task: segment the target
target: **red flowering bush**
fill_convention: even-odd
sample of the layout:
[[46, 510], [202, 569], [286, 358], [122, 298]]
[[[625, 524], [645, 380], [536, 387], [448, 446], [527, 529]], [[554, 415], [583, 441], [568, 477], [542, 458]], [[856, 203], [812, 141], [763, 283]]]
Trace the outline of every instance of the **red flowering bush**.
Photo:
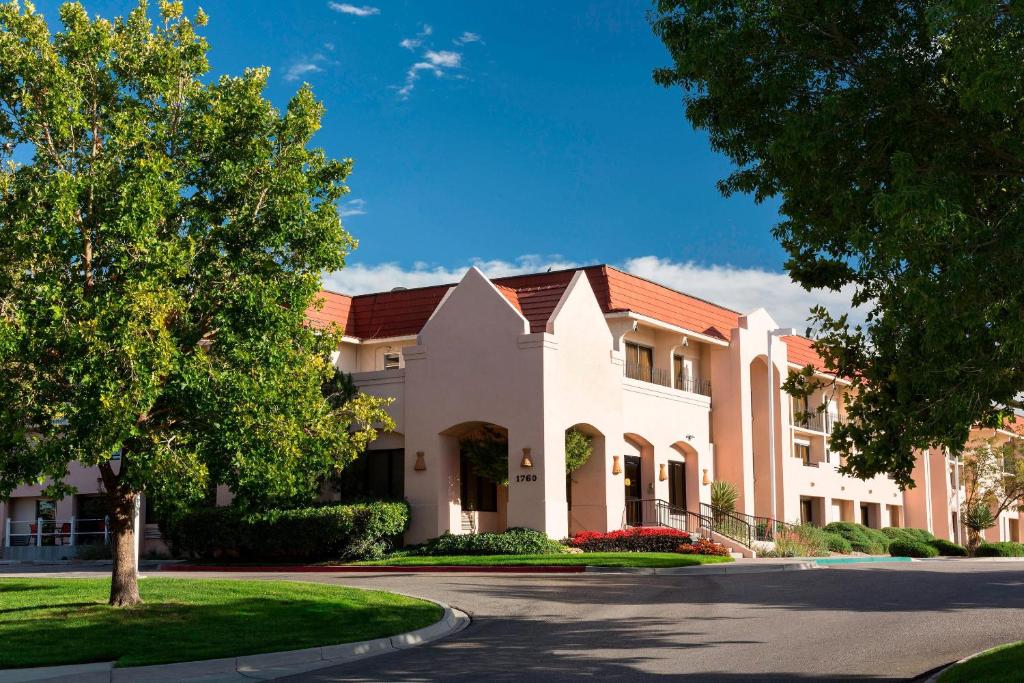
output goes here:
[[690, 534], [672, 528], [656, 527], [635, 527], [629, 529], [605, 533], [585, 531], [578, 533], [570, 539], [569, 544], [586, 552], [615, 552], [620, 551], [643, 552], [673, 552], [682, 544], [690, 543]]
[[729, 556], [729, 550], [724, 546], [706, 539], [700, 539], [698, 542], [682, 544], [677, 547], [676, 552], [687, 554], [713, 555], [716, 556]]

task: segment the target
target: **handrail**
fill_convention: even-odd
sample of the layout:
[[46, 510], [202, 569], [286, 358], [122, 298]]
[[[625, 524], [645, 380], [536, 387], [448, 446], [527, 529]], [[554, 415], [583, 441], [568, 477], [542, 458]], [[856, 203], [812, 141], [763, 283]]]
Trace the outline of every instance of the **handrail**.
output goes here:
[[680, 373], [673, 375], [672, 370], [628, 361], [624, 365], [624, 376], [628, 378], [679, 390], [711, 397], [711, 381], [690, 378]]
[[662, 526], [690, 533], [695, 533], [707, 526], [702, 515], [671, 504], [661, 499], [637, 499], [625, 501], [625, 507], [623, 515], [623, 527], [634, 526]]
[[729, 511], [714, 507], [706, 503], [701, 503], [701, 515], [710, 521], [712, 530], [745, 545], [749, 548], [754, 541], [772, 542], [779, 533], [792, 529], [793, 525], [768, 517], [748, 515], [733, 511]]

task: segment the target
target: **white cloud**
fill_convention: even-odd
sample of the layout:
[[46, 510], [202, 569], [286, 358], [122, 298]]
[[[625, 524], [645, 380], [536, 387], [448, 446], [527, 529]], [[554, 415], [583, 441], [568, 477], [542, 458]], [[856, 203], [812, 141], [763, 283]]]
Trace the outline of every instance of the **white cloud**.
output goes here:
[[360, 198], [355, 198], [346, 202], [339, 207], [339, 214], [344, 217], [360, 215], [364, 215], [367, 213], [365, 200]]
[[421, 45], [421, 41], [417, 39], [405, 38], [398, 44], [402, 47], [411, 51], [416, 49]]
[[447, 68], [458, 68], [461, 64], [462, 54], [457, 52], [441, 50], [439, 51], [427, 50], [424, 54], [425, 59], [435, 66]]
[[290, 66], [286, 71], [284, 78], [288, 81], [295, 81], [307, 74], [321, 72], [323, 68], [312, 62], [299, 62]]
[[431, 25], [424, 23], [421, 30], [417, 35], [422, 37], [429, 36], [433, 33], [433, 29]]
[[456, 52], [427, 50], [422, 57], [427, 61], [416, 62], [408, 69], [403, 86], [396, 91], [401, 99], [407, 99], [413, 90], [421, 72], [427, 71], [440, 78], [445, 74], [445, 69], [460, 68], [462, 55]]
[[481, 42], [482, 40], [480, 35], [472, 32], [462, 32], [462, 35], [452, 41], [457, 45], [463, 45], [476, 42]]
[[[806, 327], [809, 309], [815, 305], [823, 305], [835, 315], [850, 311], [850, 292], [806, 291], [785, 274], [754, 268], [739, 268], [731, 266], [703, 266], [688, 262], [676, 262], [654, 256], [644, 256], [625, 260], [616, 267], [674, 289], [744, 313], [764, 307], [780, 325], [795, 327], [802, 333]], [[323, 278], [324, 286], [332, 290], [353, 294], [388, 291], [395, 287], [415, 287], [458, 282], [470, 266], [476, 266], [491, 278], [569, 268], [581, 265], [557, 256], [526, 255], [512, 261], [476, 259], [464, 266], [449, 267], [420, 263], [406, 269], [396, 263], [385, 263], [373, 265], [353, 264], [340, 271], [327, 274]], [[863, 312], [853, 311], [850, 317], [853, 322], [863, 321]]]
[[358, 6], [346, 3], [329, 2], [328, 7], [333, 10], [341, 13], [359, 17], [366, 17], [380, 14], [380, 8], [369, 6]]

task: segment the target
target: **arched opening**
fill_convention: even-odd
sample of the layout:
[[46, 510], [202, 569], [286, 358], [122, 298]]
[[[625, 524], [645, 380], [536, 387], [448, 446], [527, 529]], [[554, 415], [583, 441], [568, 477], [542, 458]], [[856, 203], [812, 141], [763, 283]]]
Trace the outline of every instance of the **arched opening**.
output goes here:
[[[586, 423], [578, 423], [566, 429], [566, 458], [567, 462], [566, 489], [570, 534], [583, 530], [607, 530], [607, 508], [608, 502], [606, 494], [606, 440], [604, 434], [594, 426]], [[589, 441], [590, 455], [584, 463], [573, 471], [569, 471], [570, 465], [571, 432], [576, 432]]]
[[646, 438], [634, 433], [624, 433], [624, 450], [622, 468], [625, 499], [625, 525], [630, 526], [641, 526], [648, 522], [644, 509], [651, 506], [643, 504], [645, 500], [653, 500], [655, 496], [654, 453], [653, 445]]
[[[779, 399], [780, 376], [777, 367], [772, 369], [771, 384], [769, 380], [769, 364], [766, 356], [759, 356], [750, 363], [750, 377], [751, 439], [753, 463], [753, 515], [780, 518], [779, 507], [782, 499], [781, 480], [782, 472], [781, 461], [782, 441], [781, 418], [781, 403]], [[774, 439], [775, 481], [775, 510], [772, 509], [772, 482], [771, 443]], [[741, 495], [742, 509], [750, 513], [751, 504]], [[769, 423], [769, 413], [773, 419]]]
[[508, 479], [508, 430], [503, 426], [488, 422], [474, 421], [457, 424], [439, 433], [448, 443], [448, 451], [456, 460], [450, 470], [453, 474], [449, 485], [450, 499], [458, 507], [459, 525], [451, 529], [453, 533], [469, 533], [498, 532], [507, 528]]
[[700, 468], [700, 460], [697, 452], [690, 444], [683, 441], [679, 441], [672, 445], [672, 449], [666, 469], [667, 492], [667, 500], [672, 507], [687, 510], [691, 512], [698, 513], [700, 509], [700, 487], [701, 483]]

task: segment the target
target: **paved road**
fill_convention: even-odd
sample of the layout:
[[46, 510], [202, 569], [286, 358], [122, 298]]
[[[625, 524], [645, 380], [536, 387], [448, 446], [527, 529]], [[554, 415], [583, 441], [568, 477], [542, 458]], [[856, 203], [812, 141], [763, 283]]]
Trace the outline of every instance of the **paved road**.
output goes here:
[[627, 680], [860, 680], [909, 678], [992, 645], [1024, 638], [1024, 562], [934, 561], [766, 574], [713, 576], [417, 574], [375, 575], [282, 574], [273, 576], [394, 590], [444, 601], [471, 614], [474, 623], [450, 640], [287, 679], [292, 681], [433, 680], [572, 680], [581, 678]]

